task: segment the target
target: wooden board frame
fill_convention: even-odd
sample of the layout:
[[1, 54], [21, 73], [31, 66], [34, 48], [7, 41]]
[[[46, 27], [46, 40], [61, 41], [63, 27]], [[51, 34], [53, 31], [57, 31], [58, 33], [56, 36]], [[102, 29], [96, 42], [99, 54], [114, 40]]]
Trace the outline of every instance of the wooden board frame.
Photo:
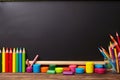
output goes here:
[[[68, 65], [72, 64], [81, 65], [85, 65], [86, 63], [87, 62], [94, 62], [94, 64], [105, 64], [105, 62], [104, 61], [36, 61], [36, 64], [47, 65], [51, 64], [60, 65]], [[32, 61], [28, 61], [31, 63], [32, 63]]]

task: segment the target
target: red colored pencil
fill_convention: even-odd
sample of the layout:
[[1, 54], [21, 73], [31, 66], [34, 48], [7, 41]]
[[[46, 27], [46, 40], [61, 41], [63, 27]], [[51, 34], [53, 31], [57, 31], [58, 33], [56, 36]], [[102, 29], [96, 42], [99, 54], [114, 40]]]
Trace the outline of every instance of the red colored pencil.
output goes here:
[[9, 66], [8, 61], [9, 63], [9, 57], [8, 48], [6, 48], [5, 57], [5, 72], [9, 72]]
[[12, 72], [12, 49], [10, 47], [9, 56], [9, 72]]
[[120, 38], [117, 32], [116, 31], [116, 35], [119, 47], [120, 47]]
[[119, 47], [117, 42], [111, 34], [110, 37], [112, 41], [113, 41], [118, 53], [120, 52], [120, 47]]

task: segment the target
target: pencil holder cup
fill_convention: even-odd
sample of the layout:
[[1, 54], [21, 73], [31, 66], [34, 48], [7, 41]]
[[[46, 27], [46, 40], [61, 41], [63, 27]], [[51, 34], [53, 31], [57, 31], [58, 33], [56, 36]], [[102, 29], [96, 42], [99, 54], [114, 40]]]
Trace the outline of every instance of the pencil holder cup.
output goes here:
[[26, 72], [31, 73], [32, 73], [32, 67], [30, 66], [26, 68]]

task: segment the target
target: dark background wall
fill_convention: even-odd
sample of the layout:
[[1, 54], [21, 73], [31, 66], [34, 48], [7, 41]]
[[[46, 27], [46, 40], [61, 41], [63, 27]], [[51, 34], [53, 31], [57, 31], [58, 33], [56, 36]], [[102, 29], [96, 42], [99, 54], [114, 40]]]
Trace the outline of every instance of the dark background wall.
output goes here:
[[36, 54], [40, 54], [39, 60], [76, 60], [74, 61], [81, 60], [103, 60], [103, 58], [97, 48], [100, 46], [106, 47], [106, 50], [109, 43], [109, 33], [113, 35], [114, 37], [116, 30], [120, 35], [120, 29], [119, 31], [120, 23], [120, 2], [116, 2], [86, 1], [44, 1], [41, 2], [1, 2], [0, 5], [0, 47], [25, 47], [27, 50], [27, 58], [32, 59], [33, 59]]

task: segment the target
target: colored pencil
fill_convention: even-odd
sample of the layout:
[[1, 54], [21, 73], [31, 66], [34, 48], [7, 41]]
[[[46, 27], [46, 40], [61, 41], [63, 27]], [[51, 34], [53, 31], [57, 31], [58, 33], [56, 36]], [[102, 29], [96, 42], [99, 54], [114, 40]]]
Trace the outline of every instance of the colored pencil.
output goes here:
[[2, 72], [5, 72], [5, 48], [3, 46], [2, 53]]
[[18, 51], [18, 47], [16, 50], [16, 55], [15, 53], [16, 57], [16, 72], [19, 72], [18, 68], [19, 70], [19, 58]]
[[102, 50], [107, 57], [107, 58], [111, 58], [110, 57], [107, 51], [102, 47], [101, 48]]
[[117, 72], [118, 74], [120, 72], [119, 69], [118, 57], [117, 53], [116, 48], [114, 48], [115, 58], [116, 62], [116, 66]]
[[13, 48], [13, 53], [12, 64], [13, 62], [12, 67], [12, 72], [16, 72], [16, 55], [15, 48]]
[[20, 47], [19, 54], [19, 72], [22, 72], [22, 51]]
[[10, 48], [9, 53], [9, 72], [12, 72], [12, 48]]
[[113, 64], [109, 56], [106, 55], [106, 53], [104, 53], [102, 49], [99, 48], [99, 52], [100, 50], [101, 54], [104, 54], [108, 60], [111, 65], [114, 72], [116, 72], [115, 66]]
[[120, 38], [117, 32], [116, 31], [116, 35], [119, 47], [120, 47]]
[[112, 41], [113, 41], [115, 46], [116, 46], [117, 52], [120, 52], [120, 47], [119, 47], [117, 42], [111, 34], [110, 37]]
[[22, 55], [22, 72], [25, 72], [26, 64], [25, 63], [26, 55], [25, 48], [23, 48]]
[[2, 72], [2, 53], [0, 49], [0, 72]]
[[9, 72], [9, 53], [8, 48], [6, 48], [5, 57], [5, 72]]

